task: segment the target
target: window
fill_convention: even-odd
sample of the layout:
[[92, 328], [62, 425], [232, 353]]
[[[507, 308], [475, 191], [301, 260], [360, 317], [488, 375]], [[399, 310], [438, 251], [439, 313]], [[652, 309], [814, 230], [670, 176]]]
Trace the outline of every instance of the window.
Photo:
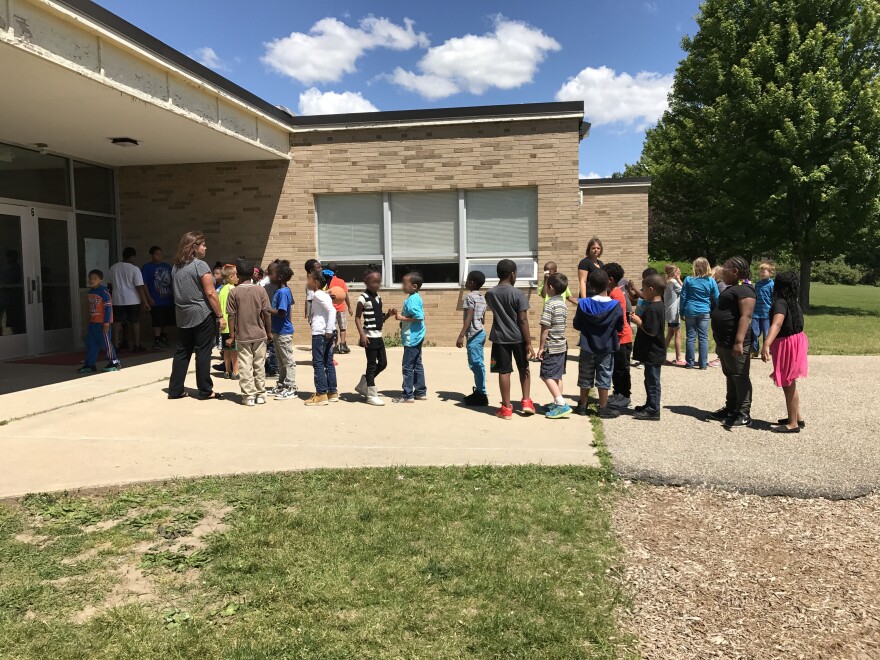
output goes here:
[[75, 203], [77, 211], [86, 211], [100, 213], [111, 214], [115, 212], [114, 170], [108, 168], [96, 166], [74, 160], [74, 181]]
[[321, 262], [335, 261], [340, 267], [340, 276], [350, 282], [360, 282], [367, 264], [375, 264], [381, 268], [385, 287], [400, 282], [405, 274], [413, 270], [421, 271], [427, 285], [457, 285], [462, 283], [468, 271], [474, 269], [484, 271], [490, 280], [496, 279], [495, 265], [502, 258], [513, 258], [519, 266], [518, 277], [520, 281], [535, 280], [537, 276], [537, 188], [508, 188], [494, 190], [327, 195], [316, 196], [318, 251]]
[[0, 143], [0, 197], [67, 206], [71, 205], [68, 160], [62, 157]]

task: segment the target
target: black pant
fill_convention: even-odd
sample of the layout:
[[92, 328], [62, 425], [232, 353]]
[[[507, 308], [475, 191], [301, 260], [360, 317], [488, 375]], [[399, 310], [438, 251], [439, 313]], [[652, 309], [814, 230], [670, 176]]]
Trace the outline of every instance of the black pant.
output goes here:
[[731, 414], [749, 415], [752, 398], [752, 385], [750, 379], [750, 357], [748, 351], [749, 345], [745, 344], [743, 356], [734, 356], [731, 349], [716, 345], [716, 352], [721, 362], [722, 371], [726, 378], [727, 386], [725, 408]]
[[646, 412], [655, 413], [660, 413], [661, 387], [661, 364], [643, 363], [644, 377], [644, 381], [646, 393]]
[[619, 349], [614, 354], [614, 365], [612, 377], [613, 387], [614, 393], [630, 398], [631, 394], [630, 360], [632, 351], [632, 343], [620, 345]]
[[386, 349], [382, 338], [374, 338], [369, 340], [366, 350], [366, 357], [367, 361], [366, 372], [366, 382], [369, 387], [375, 387], [375, 377], [387, 367]]
[[178, 345], [174, 356], [171, 376], [169, 386], [169, 397], [180, 397], [184, 392], [184, 383], [193, 352], [195, 352], [196, 380], [200, 396], [209, 396], [213, 390], [213, 384], [210, 372], [210, 360], [214, 343], [216, 322], [212, 313], [197, 326], [189, 328], [178, 328]]

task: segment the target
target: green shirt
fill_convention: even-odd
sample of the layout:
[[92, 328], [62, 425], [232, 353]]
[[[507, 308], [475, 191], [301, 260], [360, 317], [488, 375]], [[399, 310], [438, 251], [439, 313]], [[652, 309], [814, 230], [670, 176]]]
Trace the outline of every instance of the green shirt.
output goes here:
[[[545, 295], [544, 290], [545, 283], [546, 282], [542, 281], [538, 289], [538, 295], [542, 298], [545, 305], [547, 301], [551, 296], [549, 295]], [[572, 295], [569, 287], [565, 291], [561, 296], [563, 301], [567, 301]]]
[[219, 302], [224, 320], [226, 321], [226, 333], [229, 333], [228, 317], [227, 310], [227, 302], [229, 294], [233, 287], [231, 284], [225, 284], [219, 289], [218, 294]]

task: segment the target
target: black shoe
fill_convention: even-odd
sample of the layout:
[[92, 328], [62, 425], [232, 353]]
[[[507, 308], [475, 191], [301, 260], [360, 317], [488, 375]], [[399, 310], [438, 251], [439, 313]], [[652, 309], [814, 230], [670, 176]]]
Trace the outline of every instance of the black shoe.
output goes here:
[[224, 363], [218, 363], [220, 364], [216, 364], [212, 365], [212, 369], [216, 371], [223, 372], [225, 372], [225, 367]]
[[161, 350], [160, 340], [158, 338], [154, 340], [152, 348], [153, 351], [157, 351]]
[[722, 408], [712, 413], [707, 416], [707, 420], [710, 421], [723, 422], [731, 417], [731, 413], [725, 408]]
[[463, 401], [466, 406], [488, 406], [489, 403], [487, 395], [481, 392], [474, 390], [471, 394], [464, 397]]
[[660, 411], [652, 412], [646, 409], [642, 410], [637, 412], [633, 416], [633, 418], [638, 420], [653, 421], [660, 421]]
[[[787, 426], [789, 422], [789, 418], [782, 418], [778, 420], [777, 424], [785, 426]], [[798, 427], [802, 429], [805, 428], [805, 421], [799, 419], [798, 423]]]
[[587, 405], [579, 403], [573, 410], [574, 414], [578, 415], [585, 416], [589, 415], [589, 411]]
[[739, 414], [728, 417], [723, 423], [724, 428], [729, 430], [741, 428], [747, 428], [752, 426], [752, 420], [749, 415]]
[[168, 348], [169, 343], [168, 341], [168, 337], [166, 334], [162, 334], [159, 339], [160, 340], [160, 344], [162, 348]]
[[774, 433], [784, 434], [793, 433], [800, 433], [801, 427], [790, 428], [784, 425], [780, 425], [772, 428], [771, 431]]
[[598, 417], [601, 419], [614, 419], [619, 417], [621, 413], [617, 410], [607, 406], [603, 407], [598, 407]]

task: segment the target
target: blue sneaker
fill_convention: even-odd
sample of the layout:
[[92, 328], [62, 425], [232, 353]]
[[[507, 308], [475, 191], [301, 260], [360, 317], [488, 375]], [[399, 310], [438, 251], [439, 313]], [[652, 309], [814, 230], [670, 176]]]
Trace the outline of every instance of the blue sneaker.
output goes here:
[[566, 403], [565, 405], [561, 406], [554, 404], [554, 407], [546, 412], [545, 416], [550, 419], [555, 419], [566, 418], [571, 414], [572, 410], [569, 404]]
[[544, 413], [547, 414], [549, 413], [557, 407], [558, 407], [558, 404], [554, 401], [550, 403], [543, 406]]

